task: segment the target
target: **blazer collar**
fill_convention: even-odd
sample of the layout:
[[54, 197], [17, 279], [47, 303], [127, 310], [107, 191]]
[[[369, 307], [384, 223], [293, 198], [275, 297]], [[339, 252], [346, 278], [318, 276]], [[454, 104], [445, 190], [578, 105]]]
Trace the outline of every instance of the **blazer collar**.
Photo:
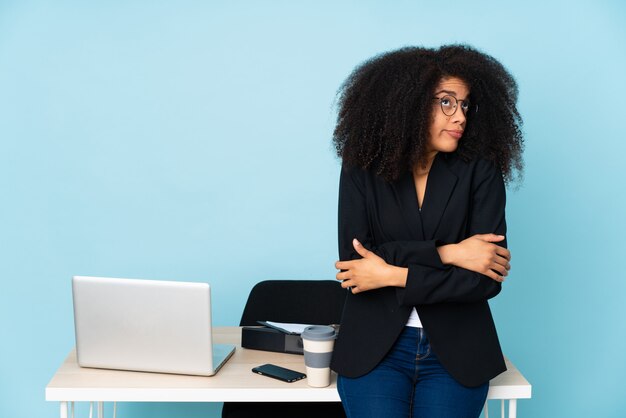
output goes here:
[[429, 240], [433, 239], [438, 228], [442, 216], [447, 206], [459, 178], [450, 170], [448, 163], [448, 156], [444, 153], [439, 152], [435, 157], [428, 177], [424, 200], [420, 214], [422, 218], [425, 238]]
[[444, 153], [439, 152], [435, 157], [429, 173], [421, 212], [420, 212], [412, 173], [402, 177], [398, 184], [398, 194], [404, 202], [401, 207], [405, 208], [404, 217], [411, 234], [419, 240], [431, 240], [435, 235], [444, 212], [456, 185], [458, 178], [450, 169], [447, 162], [448, 156]]

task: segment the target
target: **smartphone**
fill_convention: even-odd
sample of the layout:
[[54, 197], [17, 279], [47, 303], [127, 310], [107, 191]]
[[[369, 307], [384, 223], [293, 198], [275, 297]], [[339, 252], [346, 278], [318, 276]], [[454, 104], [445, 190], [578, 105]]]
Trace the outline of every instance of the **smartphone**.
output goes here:
[[303, 373], [285, 368], [276, 365], [270, 364], [265, 364], [260, 366], [259, 366], [252, 369], [252, 372], [262, 375], [277, 379], [282, 381], [291, 383], [303, 379], [307, 376]]

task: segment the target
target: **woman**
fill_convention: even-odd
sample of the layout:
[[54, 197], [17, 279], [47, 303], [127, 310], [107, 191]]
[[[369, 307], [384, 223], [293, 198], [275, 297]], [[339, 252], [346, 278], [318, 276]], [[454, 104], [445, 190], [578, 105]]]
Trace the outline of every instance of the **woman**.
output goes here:
[[487, 300], [498, 294], [510, 268], [511, 253], [506, 249], [505, 183], [522, 170], [522, 120], [516, 108], [517, 86], [510, 74], [493, 58], [467, 46], [452, 45], [436, 49], [406, 48], [377, 56], [358, 67], [339, 90], [339, 114], [333, 140], [342, 163], [339, 198], [339, 260], [337, 278], [349, 291], [331, 366], [339, 374], [338, 389], [348, 417], [478, 417], [486, 399], [489, 380], [506, 369]]

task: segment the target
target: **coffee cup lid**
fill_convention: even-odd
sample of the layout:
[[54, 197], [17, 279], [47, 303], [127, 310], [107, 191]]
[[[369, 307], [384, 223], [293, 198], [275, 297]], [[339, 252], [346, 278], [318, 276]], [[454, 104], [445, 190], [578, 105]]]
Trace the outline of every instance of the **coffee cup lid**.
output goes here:
[[309, 326], [305, 328], [300, 337], [310, 340], [318, 340], [322, 341], [332, 339], [335, 337], [335, 329], [329, 326], [317, 325], [312, 325], [314, 326]]

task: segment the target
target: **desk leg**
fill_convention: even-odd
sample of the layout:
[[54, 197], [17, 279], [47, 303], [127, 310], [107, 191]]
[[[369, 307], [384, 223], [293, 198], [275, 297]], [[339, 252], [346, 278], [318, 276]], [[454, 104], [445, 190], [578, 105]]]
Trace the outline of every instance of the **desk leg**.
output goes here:
[[[509, 405], [509, 413], [508, 418], [516, 418], [516, 411], [517, 399], [508, 399]], [[488, 404], [489, 406], [488, 399], [485, 403], [483, 411], [484, 413], [484, 418], [489, 418], [489, 409]], [[505, 410], [505, 401], [503, 398], [501, 401], [501, 418], [505, 418], [506, 415]]]
[[509, 418], [516, 418], [516, 399], [510, 399], [509, 402]]
[[104, 403], [101, 401], [99, 401], [97, 407], [97, 414], [98, 418], [104, 418]]
[[60, 404], [60, 418], [68, 418], [68, 402], [64, 401], [61, 401]]

